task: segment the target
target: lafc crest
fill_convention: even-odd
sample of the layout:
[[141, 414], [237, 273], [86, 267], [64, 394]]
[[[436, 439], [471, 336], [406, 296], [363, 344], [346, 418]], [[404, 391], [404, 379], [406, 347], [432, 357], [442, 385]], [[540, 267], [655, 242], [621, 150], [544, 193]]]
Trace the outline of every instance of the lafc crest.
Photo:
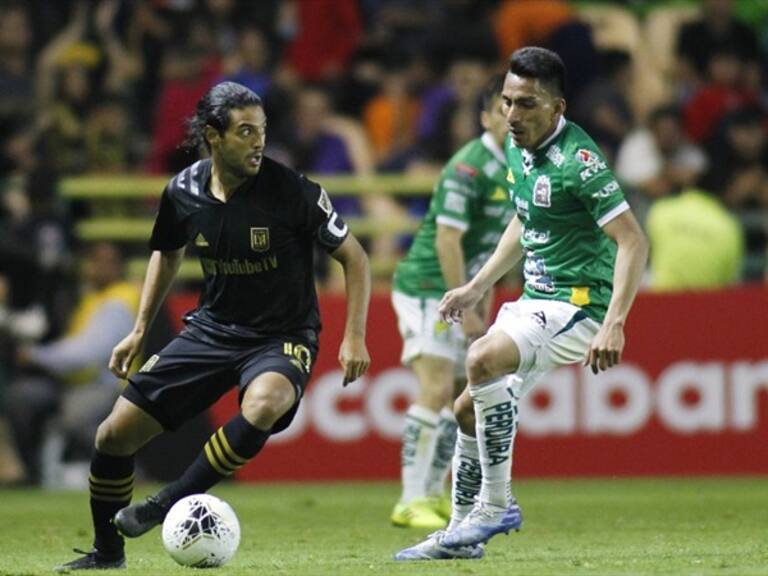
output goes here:
[[264, 252], [268, 250], [270, 246], [269, 228], [263, 227], [250, 227], [250, 237], [251, 249], [256, 252]]

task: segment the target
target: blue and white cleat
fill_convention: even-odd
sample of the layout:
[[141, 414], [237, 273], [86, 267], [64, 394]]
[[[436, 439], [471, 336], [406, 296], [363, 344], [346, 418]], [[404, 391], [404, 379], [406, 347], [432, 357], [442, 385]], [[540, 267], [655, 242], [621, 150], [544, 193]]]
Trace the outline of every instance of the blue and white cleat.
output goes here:
[[477, 503], [469, 514], [462, 520], [460, 524], [443, 536], [440, 541], [441, 545], [450, 548], [457, 548], [482, 544], [487, 542], [491, 537], [502, 532], [506, 534], [511, 530], [519, 531], [522, 524], [522, 515], [520, 507], [515, 503], [506, 508], [488, 504]]
[[394, 559], [398, 561], [439, 560], [464, 559], [481, 559], [484, 555], [484, 549], [482, 544], [472, 545], [473, 546], [447, 547], [442, 544], [442, 540], [447, 533], [444, 529], [431, 534], [423, 541], [411, 547], [406, 548], [395, 554]]

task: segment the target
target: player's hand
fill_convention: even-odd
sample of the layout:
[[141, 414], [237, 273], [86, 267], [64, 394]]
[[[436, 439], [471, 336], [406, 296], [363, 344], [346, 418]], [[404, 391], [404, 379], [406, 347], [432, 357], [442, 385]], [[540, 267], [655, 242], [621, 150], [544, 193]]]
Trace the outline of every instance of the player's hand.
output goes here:
[[370, 357], [365, 344], [364, 338], [358, 337], [345, 337], [340, 347], [338, 359], [344, 370], [343, 386], [347, 385], [366, 373], [370, 365]]
[[483, 295], [479, 290], [473, 289], [469, 283], [462, 286], [446, 292], [440, 302], [438, 307], [438, 311], [443, 321], [450, 323], [457, 323], [462, 321], [465, 309], [474, 309], [481, 299]]
[[486, 330], [486, 324], [476, 310], [470, 309], [464, 313], [462, 327], [465, 335], [468, 341], [471, 342], [482, 336]]
[[600, 371], [604, 371], [620, 362], [625, 343], [625, 339], [622, 325], [618, 324], [610, 324], [605, 323], [600, 329], [592, 341], [585, 357], [584, 367], [589, 365], [593, 373], [596, 374]]
[[123, 379], [127, 377], [128, 371], [134, 360], [139, 353], [143, 343], [143, 336], [134, 332], [132, 332], [113, 348], [109, 364], [109, 368], [112, 373], [119, 378]]

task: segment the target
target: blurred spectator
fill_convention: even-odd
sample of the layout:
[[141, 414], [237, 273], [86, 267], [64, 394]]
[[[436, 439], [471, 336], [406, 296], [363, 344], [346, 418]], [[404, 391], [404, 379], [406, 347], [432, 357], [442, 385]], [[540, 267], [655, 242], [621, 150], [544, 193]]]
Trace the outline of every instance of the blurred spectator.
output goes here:
[[281, 30], [290, 40], [286, 50], [287, 59], [291, 67], [303, 81], [327, 81], [338, 79], [343, 73], [350, 58], [359, 44], [362, 31], [360, 14], [357, 0], [285, 0], [281, 3], [280, 22]]
[[632, 62], [629, 53], [619, 50], [607, 50], [599, 53], [600, 75], [582, 91], [575, 103], [572, 114], [574, 120], [588, 132], [599, 146], [610, 162], [614, 160], [619, 146], [634, 124], [633, 113], [629, 102], [632, 74]]
[[712, 289], [726, 287], [739, 281], [744, 258], [743, 232], [739, 222], [712, 194], [693, 188], [688, 188], [678, 195], [661, 199], [654, 203], [648, 214], [646, 226], [651, 248], [650, 266], [651, 286], [654, 290], [675, 290]]
[[418, 128], [422, 152], [428, 159], [436, 163], [438, 169], [446, 161], [465, 143], [477, 137], [482, 130], [478, 120], [479, 116], [481, 94], [488, 81], [489, 67], [483, 59], [470, 56], [459, 56], [449, 67], [446, 82], [426, 91], [421, 97], [421, 111]]
[[391, 170], [401, 170], [413, 154], [413, 147], [417, 140], [416, 128], [420, 112], [420, 105], [409, 84], [406, 72], [406, 64], [395, 57], [387, 64], [379, 94], [369, 101], [363, 112], [364, 124], [373, 149], [376, 164], [380, 169]]
[[96, 427], [109, 412], [121, 390], [107, 366], [112, 349], [132, 328], [139, 301], [139, 287], [124, 281], [123, 262], [118, 249], [110, 243], [99, 243], [89, 249], [83, 263], [83, 294], [70, 319], [68, 330], [62, 338], [43, 345], [21, 345], [17, 351], [17, 365], [25, 372], [14, 383], [8, 394], [10, 416], [19, 448], [33, 481], [40, 480], [40, 450], [46, 423], [53, 417], [56, 421], [53, 428], [67, 439], [69, 453], [79, 459], [88, 459]]
[[9, 333], [6, 328], [9, 314], [8, 305], [8, 284], [4, 276], [0, 274], [0, 487], [7, 485], [16, 484], [26, 480], [26, 470], [17, 453], [10, 425], [7, 417], [6, 394], [11, 382], [11, 367], [13, 363], [12, 356], [13, 344]]
[[32, 32], [27, 11], [22, 5], [14, 5], [0, 11], [0, 66], [0, 85], [3, 89], [0, 93], [0, 118], [9, 118], [21, 116], [30, 116], [34, 109], [35, 95], [33, 68], [34, 62], [32, 50]]
[[594, 76], [596, 56], [590, 28], [578, 19], [578, 15], [570, 3], [563, 0], [504, 0], [499, 6], [493, 18], [496, 39], [499, 49], [499, 56], [506, 61], [513, 51], [525, 45], [537, 45], [551, 49], [561, 57], [568, 72], [565, 99], [569, 102], [575, 102], [583, 89], [590, 84]]
[[700, 19], [683, 25], [679, 32], [677, 42], [677, 53], [679, 60], [679, 74], [685, 92], [690, 93], [711, 79], [710, 74], [712, 60], [716, 53], [730, 52], [744, 67], [746, 85], [753, 89], [758, 89], [760, 85], [760, 55], [758, 43], [754, 31], [747, 24], [740, 22], [733, 16], [733, 0], [705, 0], [701, 3], [702, 15]]
[[493, 18], [497, 43], [500, 51], [499, 55], [503, 59], [507, 59], [516, 49], [528, 45], [544, 45], [557, 29], [572, 22], [576, 19], [576, 13], [569, 3], [562, 0], [504, 0], [500, 4]]
[[691, 139], [700, 143], [708, 140], [722, 118], [728, 113], [736, 109], [756, 104], [759, 98], [758, 93], [747, 86], [744, 80], [744, 64], [739, 58], [738, 54], [730, 48], [720, 46], [710, 54], [706, 79], [685, 106], [684, 112], [686, 132]]
[[105, 94], [94, 104], [84, 127], [84, 135], [87, 163], [86, 167], [89, 172], [104, 173], [122, 173], [127, 172], [138, 163], [138, 152], [134, 144], [137, 138], [131, 128], [131, 120], [127, 101], [122, 97], [116, 94]]
[[687, 141], [683, 131], [679, 108], [675, 106], [663, 106], [652, 111], [647, 126], [635, 129], [622, 143], [617, 155], [616, 166], [616, 175], [623, 183], [648, 198], [657, 198], [667, 196], [673, 193], [694, 185], [707, 167], [707, 158], [701, 149]]
[[247, 87], [259, 95], [262, 99], [266, 99], [271, 85], [271, 79], [269, 67], [270, 59], [270, 48], [264, 35], [257, 27], [246, 25], [237, 32], [235, 48], [224, 61], [223, 65], [225, 73], [223, 79], [235, 82]]
[[73, 174], [82, 172], [92, 167], [88, 156], [89, 150], [86, 137], [88, 119], [94, 105], [100, 99], [102, 86], [115, 93], [121, 93], [141, 71], [138, 61], [130, 57], [114, 32], [113, 23], [120, 3], [116, 0], [103, 0], [92, 9], [93, 5], [80, 1], [74, 6], [74, 12], [67, 25], [44, 49], [38, 62], [37, 87], [41, 111], [40, 121], [48, 154], [60, 174]]
[[178, 39], [168, 46], [164, 54], [162, 73], [162, 83], [155, 111], [155, 116], [150, 155], [147, 164], [149, 171], [156, 173], [171, 173], [179, 171], [191, 163], [192, 159], [188, 150], [180, 148], [185, 138], [185, 119], [194, 114], [196, 104], [221, 75], [221, 62], [218, 54], [214, 49], [213, 39], [205, 21], [193, 20], [187, 30], [181, 31]]
[[725, 118], [710, 147], [710, 168], [703, 178], [702, 185], [722, 198], [726, 205], [733, 209], [738, 209], [759, 207], [768, 208], [768, 147], [766, 143], [765, 117], [759, 109], [751, 108], [733, 112]]

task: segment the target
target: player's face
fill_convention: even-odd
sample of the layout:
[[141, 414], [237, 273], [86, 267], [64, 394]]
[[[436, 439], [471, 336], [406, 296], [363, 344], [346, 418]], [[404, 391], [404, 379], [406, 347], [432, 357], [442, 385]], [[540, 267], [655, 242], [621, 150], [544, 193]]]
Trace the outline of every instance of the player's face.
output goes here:
[[217, 153], [226, 169], [236, 176], [247, 177], [256, 175], [259, 171], [261, 166], [266, 137], [266, 117], [261, 106], [251, 106], [241, 109], [231, 109], [230, 114], [230, 121], [229, 126], [220, 139], [217, 146], [212, 146]]
[[556, 128], [557, 124], [565, 109], [565, 102], [563, 98], [550, 94], [541, 84], [538, 79], [527, 78], [507, 73], [502, 91], [502, 111], [505, 117], [507, 127], [514, 143], [517, 147], [533, 150], [551, 135]]
[[481, 123], [484, 129], [488, 131], [499, 145], [502, 146], [508, 131], [506, 118], [502, 110], [502, 99], [500, 94], [492, 99], [490, 106], [490, 110], [484, 110], [481, 114]]

